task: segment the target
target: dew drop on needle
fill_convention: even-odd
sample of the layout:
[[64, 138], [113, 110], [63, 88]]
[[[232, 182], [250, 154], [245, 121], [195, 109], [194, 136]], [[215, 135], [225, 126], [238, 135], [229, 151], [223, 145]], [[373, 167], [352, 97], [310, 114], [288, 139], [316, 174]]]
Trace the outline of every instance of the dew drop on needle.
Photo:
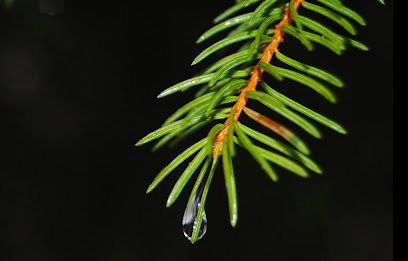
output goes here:
[[[182, 226], [184, 234], [188, 240], [192, 241], [191, 240], [192, 235], [197, 223], [197, 215], [200, 207], [200, 203], [203, 191], [203, 187], [200, 188], [202, 189], [198, 189], [185, 211], [184, 214], [182, 221]], [[198, 234], [197, 239], [199, 239], [203, 237], [206, 232], [207, 228], [207, 220], [205, 211], [204, 209], [201, 225]]]

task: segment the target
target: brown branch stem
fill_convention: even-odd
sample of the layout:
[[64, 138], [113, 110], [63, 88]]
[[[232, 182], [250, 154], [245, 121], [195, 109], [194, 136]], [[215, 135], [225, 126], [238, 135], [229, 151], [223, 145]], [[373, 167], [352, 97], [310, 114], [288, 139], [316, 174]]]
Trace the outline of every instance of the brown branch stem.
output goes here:
[[[274, 53], [278, 52], [278, 47], [281, 42], [283, 42], [284, 31], [281, 28], [282, 25], [290, 25], [292, 21], [290, 14], [289, 7], [285, 7], [283, 17], [279, 23], [275, 27], [273, 36], [273, 40], [265, 47], [259, 62], [264, 62], [269, 64], [274, 54]], [[251, 76], [246, 86], [242, 88], [238, 99], [230, 111], [235, 110], [234, 118], [234, 122], [237, 122], [242, 111], [245, 107], [248, 99], [245, 95], [247, 91], [256, 91], [257, 84], [261, 79], [264, 70], [260, 69], [256, 64], [254, 68], [251, 72]], [[213, 145], [213, 157], [215, 156], [217, 147], [222, 145], [223, 141], [228, 134], [229, 123], [228, 119], [224, 122], [224, 127], [216, 136]], [[303, 0], [292, 0], [294, 9], [296, 11]], [[219, 153], [221, 156], [222, 150], [222, 146]]]

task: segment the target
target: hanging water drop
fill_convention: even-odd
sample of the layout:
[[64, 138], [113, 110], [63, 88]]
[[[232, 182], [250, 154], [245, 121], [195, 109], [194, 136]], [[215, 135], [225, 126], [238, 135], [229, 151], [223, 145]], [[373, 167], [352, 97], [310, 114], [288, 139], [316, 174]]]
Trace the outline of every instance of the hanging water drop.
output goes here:
[[[186, 209], [182, 220], [182, 226], [184, 234], [185, 235], [187, 239], [191, 241], [191, 238], [193, 234], [194, 229], [196, 228], [197, 222], [197, 215], [200, 207], [200, 203], [203, 191], [203, 187], [200, 188], [202, 189], [197, 190], [197, 191]], [[205, 210], [203, 210], [201, 226], [200, 226], [197, 238], [197, 240], [203, 237], [207, 230], [207, 220]]]

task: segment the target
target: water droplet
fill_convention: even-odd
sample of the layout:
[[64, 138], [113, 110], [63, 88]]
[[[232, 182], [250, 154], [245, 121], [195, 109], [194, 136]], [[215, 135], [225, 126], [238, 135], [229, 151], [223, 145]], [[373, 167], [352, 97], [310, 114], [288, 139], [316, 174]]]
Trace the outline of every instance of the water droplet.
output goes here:
[[[201, 189], [197, 190], [197, 191], [185, 211], [184, 214], [182, 222], [182, 226], [184, 234], [188, 240], [192, 241], [191, 240], [192, 235], [197, 223], [196, 219], [200, 205], [200, 203], [203, 191], [203, 186]], [[207, 220], [205, 210], [203, 212], [203, 216], [199, 232], [197, 238], [197, 240], [203, 237], [207, 230]]]

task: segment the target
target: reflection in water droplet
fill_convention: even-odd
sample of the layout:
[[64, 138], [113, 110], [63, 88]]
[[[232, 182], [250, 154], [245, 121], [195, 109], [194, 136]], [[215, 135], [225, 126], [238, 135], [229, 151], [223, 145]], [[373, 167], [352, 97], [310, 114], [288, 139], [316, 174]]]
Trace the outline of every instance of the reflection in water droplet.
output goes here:
[[[194, 229], [196, 225], [196, 216], [197, 216], [203, 191], [203, 186], [201, 189], [197, 190], [197, 191], [185, 211], [183, 216], [182, 225], [184, 234], [188, 240], [191, 240], [192, 235]], [[207, 228], [207, 220], [205, 210], [203, 212], [203, 216], [200, 229], [197, 238], [198, 239], [202, 238], [206, 232]]]

